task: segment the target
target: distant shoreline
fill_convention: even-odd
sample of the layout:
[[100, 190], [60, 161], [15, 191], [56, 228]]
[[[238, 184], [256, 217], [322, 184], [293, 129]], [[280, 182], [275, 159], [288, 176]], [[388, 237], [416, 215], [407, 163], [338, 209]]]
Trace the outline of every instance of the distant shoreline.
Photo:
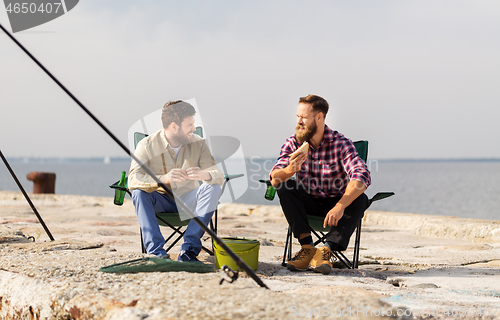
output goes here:
[[14, 163], [83, 163], [81, 162], [90, 163], [104, 163], [105, 159], [111, 162], [130, 162], [132, 159], [125, 157], [102, 157], [80, 158], [70, 158], [72, 157], [67, 158], [63, 157], [59, 158], [29, 157], [13, 157], [11, 158], [7, 158], [8, 161]]
[[[78, 157], [7, 157], [7, 161], [15, 163], [76, 163], [80, 162], [93, 163], [102, 163], [105, 159], [111, 162], [129, 162], [132, 160], [128, 157], [92, 157], [88, 158]], [[500, 158], [416, 158], [400, 159], [397, 158], [393, 159], [371, 159], [367, 162], [379, 161], [380, 162], [400, 162], [404, 163], [409, 162], [500, 162]], [[275, 162], [276, 158], [258, 158], [258, 161], [267, 161], [271, 160]], [[245, 158], [245, 160], [255, 159], [256, 156]]]

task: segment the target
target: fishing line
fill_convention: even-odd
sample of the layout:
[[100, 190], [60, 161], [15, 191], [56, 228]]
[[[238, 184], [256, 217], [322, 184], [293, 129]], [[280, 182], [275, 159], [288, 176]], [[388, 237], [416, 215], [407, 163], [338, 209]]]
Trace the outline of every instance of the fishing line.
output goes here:
[[243, 270], [260, 286], [269, 289], [248, 265], [238, 256], [211, 230], [194, 214], [191, 209], [187, 207], [185, 203], [172, 192], [168, 186], [161, 182], [151, 170], [144, 164], [112, 133], [104, 125], [53, 75], [12, 35], [0, 24], [0, 28], [49, 76], [52, 80], [58, 84], [60, 88], [68, 94], [99, 126], [136, 162], [140, 165], [141, 169], [145, 170], [158, 184], [161, 187], [165, 190], [167, 195], [176, 202], [176, 203], [184, 212], [188, 213], [189, 217], [195, 221], [204, 231], [208, 233], [235, 262], [239, 267]]

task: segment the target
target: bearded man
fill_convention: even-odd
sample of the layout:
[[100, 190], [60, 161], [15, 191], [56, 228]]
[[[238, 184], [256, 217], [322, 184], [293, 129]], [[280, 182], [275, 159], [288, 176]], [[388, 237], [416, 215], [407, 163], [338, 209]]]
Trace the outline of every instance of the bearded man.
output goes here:
[[[352, 142], [340, 133], [329, 128], [324, 122], [329, 108], [327, 100], [313, 94], [299, 99], [297, 110], [297, 124], [295, 134], [287, 139], [270, 174], [271, 183], [277, 190], [281, 206], [294, 235], [300, 241], [301, 249], [294, 258], [287, 263], [287, 269], [294, 271], [304, 271], [309, 269], [328, 275], [332, 269], [333, 251], [345, 251], [351, 236], [368, 206], [368, 199], [364, 192], [371, 182], [370, 174], [365, 163], [359, 156]], [[326, 246], [315, 249], [312, 239], [307, 215], [324, 216], [324, 226], [332, 226], [326, 237]], [[293, 153], [305, 142], [309, 143], [308, 153]]]
[[[223, 175], [217, 166], [204, 139], [194, 134], [195, 128], [195, 108], [190, 104], [183, 101], [171, 101], [163, 106], [161, 119], [164, 128], [138, 142], [134, 155], [154, 172], [161, 182], [165, 183], [194, 213], [203, 223], [208, 224], [216, 208], [221, 192], [221, 186], [223, 182]], [[155, 212], [179, 212], [175, 201], [168, 197], [163, 189], [145, 171], [136, 161], [132, 161], [128, 179], [128, 186], [132, 193], [133, 202], [142, 233], [144, 246], [149, 254], [169, 258], [163, 247], [165, 241], [160, 231]], [[201, 240], [204, 230], [192, 219], [188, 225], [183, 237], [184, 241], [181, 247], [181, 251], [178, 257], [178, 261], [191, 262], [199, 261], [197, 257], [202, 247]], [[186, 219], [189, 217], [184, 213]]]

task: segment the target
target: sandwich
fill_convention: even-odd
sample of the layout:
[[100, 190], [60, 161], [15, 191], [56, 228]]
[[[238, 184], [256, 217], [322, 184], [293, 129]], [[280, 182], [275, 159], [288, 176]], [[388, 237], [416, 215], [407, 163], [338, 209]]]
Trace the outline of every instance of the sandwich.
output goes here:
[[181, 169], [185, 171], [186, 170], [190, 167], [190, 165], [187, 159], [185, 159], [183, 164], [181, 168]]
[[309, 144], [308, 142], [304, 142], [299, 148], [290, 155], [290, 157], [295, 156], [299, 153], [301, 152], [306, 154], [307, 156], [309, 148]]

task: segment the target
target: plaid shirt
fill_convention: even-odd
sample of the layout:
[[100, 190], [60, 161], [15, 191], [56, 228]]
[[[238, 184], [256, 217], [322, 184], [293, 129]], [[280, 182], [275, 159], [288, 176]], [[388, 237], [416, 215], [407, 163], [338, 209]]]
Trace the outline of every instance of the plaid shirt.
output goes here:
[[[330, 129], [326, 124], [323, 139], [316, 150], [310, 144], [307, 160], [303, 163], [300, 171], [295, 174], [297, 181], [305, 188], [306, 192], [315, 197], [320, 197], [324, 198], [342, 196], [345, 192], [347, 185], [350, 180], [357, 180], [363, 183], [367, 188], [371, 182], [370, 173], [365, 163], [359, 156], [352, 141], [348, 139], [340, 133]], [[280, 154], [271, 172], [276, 169], [284, 168], [289, 165], [289, 156], [301, 146], [295, 136], [291, 136], [281, 148]]]

